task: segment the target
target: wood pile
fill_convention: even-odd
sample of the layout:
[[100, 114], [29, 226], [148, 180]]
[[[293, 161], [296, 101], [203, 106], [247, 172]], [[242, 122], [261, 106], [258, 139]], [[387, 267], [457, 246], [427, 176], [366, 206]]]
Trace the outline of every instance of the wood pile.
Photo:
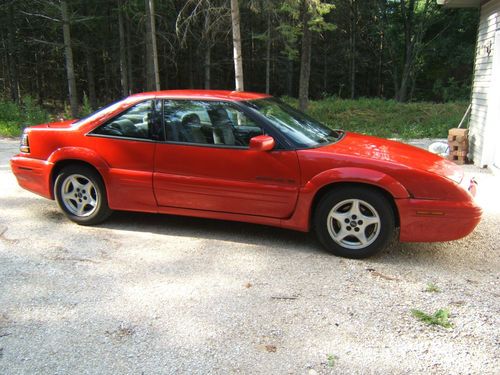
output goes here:
[[449, 152], [448, 159], [458, 164], [464, 164], [467, 162], [468, 146], [468, 129], [453, 128], [449, 130], [448, 138]]

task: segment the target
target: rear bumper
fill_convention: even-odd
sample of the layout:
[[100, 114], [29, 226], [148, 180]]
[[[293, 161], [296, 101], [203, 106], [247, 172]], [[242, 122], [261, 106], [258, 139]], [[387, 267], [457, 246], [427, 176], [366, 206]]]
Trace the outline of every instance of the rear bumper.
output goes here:
[[49, 199], [53, 199], [50, 179], [50, 175], [52, 167], [52, 164], [44, 160], [40, 160], [26, 157], [17, 154], [16, 156], [12, 157], [10, 161], [12, 171], [17, 179], [19, 185], [25, 189]]
[[446, 241], [455, 240], [466, 236], [473, 231], [481, 219], [482, 211], [475, 203], [472, 199], [461, 202], [412, 199], [397, 199], [396, 204], [399, 212], [400, 220], [400, 242], [423, 242]]

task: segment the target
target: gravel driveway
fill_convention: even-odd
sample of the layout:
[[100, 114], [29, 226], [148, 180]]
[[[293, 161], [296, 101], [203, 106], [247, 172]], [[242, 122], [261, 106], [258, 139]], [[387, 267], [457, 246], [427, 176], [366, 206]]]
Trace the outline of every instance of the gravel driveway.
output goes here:
[[[478, 199], [485, 209], [484, 219], [472, 235], [460, 241], [432, 244], [395, 244], [376, 257], [360, 261], [337, 258], [326, 253], [310, 235], [256, 225], [158, 215], [115, 213], [109, 221], [97, 227], [81, 227], [66, 220], [54, 203], [19, 188], [8, 164], [9, 157], [17, 151], [18, 141], [0, 139], [0, 374], [324, 374], [333, 373], [394, 374], [411, 373], [462, 374], [498, 374], [500, 370], [499, 304], [500, 177], [472, 167], [466, 167], [467, 174], [476, 174], [480, 189]], [[417, 309], [430, 313], [443, 308], [449, 310], [453, 329], [426, 325], [413, 317], [410, 310]], [[440, 292], [427, 291], [430, 283]]]

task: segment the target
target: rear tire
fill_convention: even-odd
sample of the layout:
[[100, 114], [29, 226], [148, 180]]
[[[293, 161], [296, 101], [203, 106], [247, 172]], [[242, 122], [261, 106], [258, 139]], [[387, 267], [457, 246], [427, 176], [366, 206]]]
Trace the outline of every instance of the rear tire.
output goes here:
[[376, 190], [363, 187], [356, 186], [354, 187], [343, 187], [335, 188], [324, 196], [319, 202], [314, 214], [314, 229], [319, 240], [326, 249], [336, 255], [351, 258], [367, 258], [384, 248], [393, 235], [395, 227], [395, 220], [393, 211], [390, 203], [384, 195]]
[[61, 170], [57, 177], [54, 186], [54, 195], [61, 209], [69, 219], [81, 225], [94, 225], [102, 222], [108, 218], [113, 212], [108, 205], [106, 190], [101, 177], [96, 171], [89, 167], [85, 166], [69, 166]]

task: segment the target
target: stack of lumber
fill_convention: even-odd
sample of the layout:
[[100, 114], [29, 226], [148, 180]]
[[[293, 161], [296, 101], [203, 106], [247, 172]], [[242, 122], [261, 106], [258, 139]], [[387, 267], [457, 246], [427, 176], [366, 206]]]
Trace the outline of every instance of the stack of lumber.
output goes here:
[[464, 164], [467, 162], [468, 144], [468, 129], [453, 128], [449, 130], [448, 138], [449, 152], [448, 159], [458, 164]]

